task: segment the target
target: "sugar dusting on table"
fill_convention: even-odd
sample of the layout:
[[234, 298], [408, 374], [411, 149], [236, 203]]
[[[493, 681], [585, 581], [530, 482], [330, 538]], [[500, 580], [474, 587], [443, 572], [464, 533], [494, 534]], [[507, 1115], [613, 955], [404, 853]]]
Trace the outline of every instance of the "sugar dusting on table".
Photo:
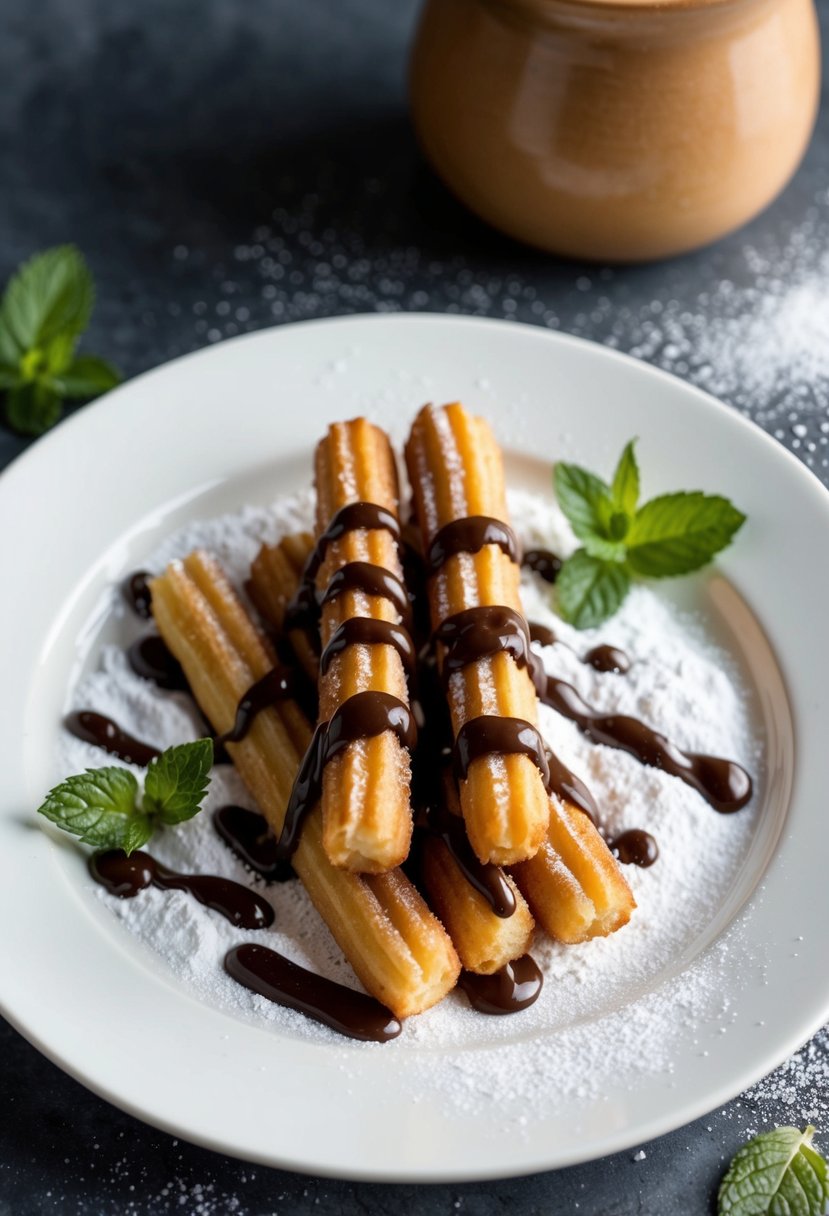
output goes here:
[[[231, 767], [217, 766], [204, 811], [194, 820], [153, 838], [152, 853], [176, 869], [220, 874], [262, 888], [275, 907], [273, 929], [246, 934], [181, 893], [149, 889], [128, 901], [93, 890], [124, 926], [206, 1001], [239, 1017], [341, 1048], [344, 1073], [358, 1069], [363, 1050], [407, 1051], [423, 1061], [416, 1101], [435, 1091], [462, 1110], [496, 1094], [505, 1113], [513, 1107], [516, 1126], [552, 1093], [599, 1097], [612, 1056], [615, 1081], [659, 1073], [669, 1082], [677, 1036], [687, 1043], [697, 1023], [717, 1015], [727, 1028], [729, 1008], [718, 981], [734, 943], [723, 937], [692, 967], [670, 976], [721, 904], [746, 855], [756, 818], [753, 805], [735, 816], [717, 815], [693, 789], [619, 751], [591, 744], [569, 723], [541, 706], [541, 730], [561, 757], [593, 789], [608, 836], [632, 827], [645, 828], [658, 839], [660, 858], [651, 869], [624, 868], [639, 905], [629, 926], [612, 936], [575, 947], [560, 947], [539, 933], [532, 951], [545, 971], [545, 986], [538, 1003], [514, 1018], [483, 1018], [455, 992], [438, 1007], [407, 1022], [401, 1040], [389, 1047], [347, 1044], [331, 1032], [240, 987], [225, 975], [221, 962], [227, 949], [245, 939], [269, 943], [293, 959], [344, 983], [357, 982], [298, 882], [264, 887], [217, 838], [210, 812], [228, 801], [254, 806]], [[595, 672], [562, 644], [542, 651], [547, 669], [572, 681], [587, 700], [608, 710], [635, 713], [684, 747], [729, 755], [759, 777], [762, 754], [738, 671], [706, 636], [703, 622], [679, 613], [650, 588], [636, 586], [618, 615], [596, 632], [577, 634], [553, 616], [548, 585], [525, 571], [523, 589], [527, 617], [549, 625], [579, 653], [600, 640], [622, 646], [635, 659], [628, 676]], [[122, 647], [107, 646], [73, 693], [73, 703], [109, 714], [128, 730], [161, 747], [201, 733], [190, 699], [160, 690], [131, 673]], [[190, 524], [171, 537], [145, 563], [152, 570], [200, 545], [215, 553], [240, 585], [259, 544], [309, 524], [312, 500], [307, 493], [210, 521]], [[574, 542], [553, 504], [519, 492], [510, 498], [513, 522], [522, 540], [567, 552]], [[106, 762], [95, 748], [65, 733], [59, 760], [60, 776]], [[125, 642], [139, 626], [124, 617]], [[441, 1052], [445, 1067], [434, 1068], [435, 1052]]]

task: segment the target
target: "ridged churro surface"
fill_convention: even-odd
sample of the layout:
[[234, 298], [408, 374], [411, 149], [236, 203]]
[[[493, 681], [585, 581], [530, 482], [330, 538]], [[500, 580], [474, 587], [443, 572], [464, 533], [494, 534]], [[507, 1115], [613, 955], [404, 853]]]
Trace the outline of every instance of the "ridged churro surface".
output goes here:
[[[323, 846], [321, 813], [318, 806], [307, 816], [293, 860], [297, 874], [365, 989], [403, 1018], [436, 1004], [454, 986], [461, 966], [448, 935], [407, 878], [398, 870], [366, 878], [332, 866]], [[151, 584], [153, 614], [161, 635], [182, 666], [195, 698], [217, 732], [231, 728], [239, 699], [273, 664], [273, 654], [214, 559], [199, 551], [172, 565]], [[286, 700], [258, 714], [244, 740], [227, 745], [234, 763], [274, 832], [279, 835], [293, 780], [311, 737], [311, 727], [295, 703]]]

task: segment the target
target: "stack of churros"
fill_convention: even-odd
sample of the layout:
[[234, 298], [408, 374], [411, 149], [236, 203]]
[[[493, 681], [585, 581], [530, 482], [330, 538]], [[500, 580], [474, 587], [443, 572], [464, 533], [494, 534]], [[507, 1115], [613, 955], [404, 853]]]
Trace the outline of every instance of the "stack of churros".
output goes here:
[[[456, 405], [425, 408], [417, 415], [405, 452], [424, 576], [417, 587], [405, 581], [398, 473], [389, 437], [364, 419], [334, 424], [318, 446], [315, 459], [316, 529], [261, 548], [245, 587], [263, 626], [249, 613], [214, 560], [201, 552], [173, 564], [152, 584], [153, 614], [165, 641], [182, 666], [196, 699], [217, 732], [231, 732], [239, 702], [279, 663], [289, 662], [317, 685], [319, 710], [316, 723], [309, 722], [287, 674], [242, 738], [231, 734], [227, 751], [364, 988], [401, 1018], [425, 1010], [451, 991], [461, 971], [490, 977], [527, 954], [537, 922], [552, 937], [569, 944], [612, 932], [628, 921], [635, 904], [617, 863], [588, 814], [572, 802], [557, 775], [564, 771], [539, 734], [528, 630], [520, 602], [517, 542], [508, 525], [501, 454], [487, 424]], [[412, 600], [427, 595], [432, 635], [413, 638]]]

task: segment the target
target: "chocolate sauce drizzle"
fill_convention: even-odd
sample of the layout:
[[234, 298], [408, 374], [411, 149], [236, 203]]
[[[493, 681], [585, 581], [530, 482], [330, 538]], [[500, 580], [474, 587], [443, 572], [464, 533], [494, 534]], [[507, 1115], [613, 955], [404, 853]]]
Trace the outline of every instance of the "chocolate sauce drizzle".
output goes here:
[[182, 890], [193, 896], [199, 903], [218, 912], [237, 927], [251, 930], [269, 927], [274, 921], [274, 910], [267, 901], [247, 887], [228, 879], [215, 876], [181, 874], [167, 868], [146, 852], [136, 850], [129, 857], [119, 849], [95, 854], [88, 860], [91, 876], [111, 894], [121, 898], [133, 898], [141, 891], [152, 885], [164, 890]]
[[375, 999], [311, 972], [267, 947], [253, 943], [245, 943], [231, 949], [224, 958], [224, 970], [237, 982], [277, 1004], [296, 1010], [350, 1038], [364, 1041], [385, 1042], [395, 1038], [401, 1033], [401, 1024], [388, 1009]]
[[294, 783], [286, 810], [283, 828], [278, 841], [278, 857], [290, 858], [298, 843], [303, 819], [321, 797], [323, 774], [326, 764], [356, 740], [380, 735], [389, 730], [395, 731], [403, 747], [413, 750], [416, 740], [416, 730], [412, 712], [405, 703], [392, 695], [381, 691], [365, 691], [351, 696], [339, 706], [329, 721], [317, 726]]
[[611, 850], [622, 864], [631, 864], [644, 868], [651, 866], [657, 860], [659, 853], [657, 842], [651, 834], [641, 829], [631, 829], [624, 832], [608, 843]]
[[[346, 505], [336, 512], [326, 528], [318, 538], [305, 563], [296, 592], [287, 606], [285, 614], [285, 630], [302, 629], [310, 633], [316, 626], [321, 605], [315, 584], [329, 546], [351, 530], [383, 530], [389, 532], [396, 542], [400, 543], [401, 529], [398, 519], [389, 509], [370, 502], [355, 502]], [[376, 594], [391, 598], [396, 595], [409, 608], [408, 598], [402, 584], [381, 567], [374, 567], [369, 563], [347, 563], [362, 568], [340, 578], [338, 588], [330, 598], [347, 590], [365, 590], [367, 594]], [[372, 591], [363, 584], [373, 581], [372, 586], [378, 586], [379, 576], [368, 572], [380, 570], [396, 583], [396, 587], [386, 584], [385, 589]], [[330, 585], [325, 594], [331, 590]]]
[[138, 639], [129, 646], [127, 656], [131, 669], [140, 677], [150, 680], [163, 689], [170, 691], [189, 691], [189, 686], [182, 668], [162, 638], [156, 634], [150, 634]]
[[503, 919], [509, 918], [516, 911], [516, 902], [514, 894], [501, 867], [480, 861], [474, 852], [468, 838], [464, 821], [459, 815], [454, 814], [439, 800], [435, 800], [423, 811], [418, 814], [415, 826], [441, 839], [447, 848], [467, 882], [484, 898], [495, 915]]
[[392, 603], [407, 628], [411, 623], [411, 604], [404, 583], [385, 567], [362, 561], [354, 561], [345, 564], [334, 573], [325, 591], [320, 595], [316, 595], [317, 615], [322, 607], [344, 593], [351, 591], [360, 591], [367, 595], [387, 599]]
[[453, 766], [457, 780], [466, 780], [471, 763], [480, 758], [493, 754], [522, 754], [528, 756], [539, 770], [546, 788], [550, 788], [550, 772], [547, 748], [536, 726], [521, 718], [491, 715], [482, 715], [466, 721], [457, 734], [453, 750]]
[[[581, 662], [592, 667], [599, 672], [625, 674], [629, 671], [631, 664], [629, 656], [620, 648], [607, 644], [599, 644], [587, 651], [583, 656], [579, 656]], [[529, 633], [531, 641], [538, 643], [543, 646], [551, 646], [558, 643], [572, 649], [559, 639], [551, 628], [535, 622], [529, 622]]]
[[130, 735], [110, 718], [91, 710], [72, 711], [64, 720], [64, 727], [77, 738], [95, 745], [128, 763], [145, 766], [160, 755], [160, 750]]
[[534, 959], [529, 955], [525, 955], [501, 967], [491, 975], [482, 975], [462, 970], [458, 985], [464, 990], [471, 1005], [478, 1012], [491, 1015], [505, 1015], [518, 1012], [530, 1006], [538, 999], [543, 985], [543, 975]]
[[548, 549], [542, 548], [533, 548], [525, 551], [522, 558], [521, 566], [535, 573], [545, 581], [551, 584], [555, 583], [563, 564], [562, 560], [554, 553]]
[[530, 661], [529, 636], [525, 622], [518, 612], [503, 606], [477, 606], [465, 610], [446, 618], [434, 633], [434, 641], [445, 647], [442, 665], [443, 681], [447, 683], [452, 674], [479, 660], [492, 657], [501, 651], [509, 654], [519, 666], [526, 667]]
[[572, 685], [558, 678], [546, 675], [539, 662], [533, 672], [539, 697], [549, 706], [576, 724], [590, 740], [623, 750], [633, 755], [642, 763], [662, 770], [678, 778], [699, 792], [714, 809], [721, 813], [735, 812], [747, 804], [752, 794], [752, 782], [748, 773], [735, 762], [708, 755], [682, 751], [665, 736], [633, 717], [617, 714], [602, 714], [587, 704]]
[[239, 742], [245, 738], [259, 713], [280, 701], [296, 697], [299, 679], [296, 669], [278, 665], [254, 683], [240, 699], [237, 706], [233, 728], [217, 736], [216, 742], [219, 746]]
[[151, 596], [149, 582], [153, 576], [147, 571], [139, 570], [126, 577], [122, 583], [121, 590], [125, 599], [134, 612], [143, 619], [150, 619], [152, 615]]
[[213, 823], [218, 835], [249, 868], [268, 882], [285, 882], [297, 877], [290, 863], [278, 857], [276, 839], [264, 817], [259, 813], [237, 805], [229, 804], [215, 810], [213, 817]]
[[471, 516], [452, 521], [440, 529], [433, 538], [426, 553], [425, 560], [428, 575], [434, 575], [452, 557], [462, 553], [475, 554], [488, 545], [495, 544], [514, 562], [519, 561], [519, 546], [515, 533], [505, 522], [488, 516]]
[[410, 634], [403, 626], [388, 621], [364, 617], [354, 617], [344, 620], [333, 633], [320, 658], [320, 674], [325, 675], [335, 657], [352, 645], [373, 645], [382, 644], [392, 646], [397, 652], [409, 676], [413, 676], [416, 664], [416, 654]]

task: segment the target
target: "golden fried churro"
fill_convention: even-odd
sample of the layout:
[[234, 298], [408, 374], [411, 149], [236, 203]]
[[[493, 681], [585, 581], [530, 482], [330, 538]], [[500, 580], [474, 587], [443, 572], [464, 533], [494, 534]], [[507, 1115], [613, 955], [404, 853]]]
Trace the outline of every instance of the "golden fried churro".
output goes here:
[[[394, 457], [386, 434], [362, 418], [332, 425], [315, 452], [317, 542], [326, 541], [315, 580], [321, 602], [320, 722], [326, 722], [353, 696], [369, 691], [386, 693], [409, 706], [405, 661], [413, 664], [414, 654], [403, 617], [408, 611], [398, 550], [398, 484]], [[335, 865], [357, 872], [381, 872], [400, 864], [408, 854], [412, 831], [410, 755], [396, 734], [388, 729], [375, 737], [354, 740], [325, 765], [322, 784], [323, 838], [327, 854]], [[341, 520], [337, 536], [331, 537], [332, 520]], [[397, 603], [390, 596], [389, 587], [398, 588]]]
[[549, 935], [565, 944], [574, 944], [592, 937], [608, 935], [628, 922], [635, 907], [635, 900], [616, 860], [589, 816], [566, 799], [551, 797], [549, 826], [545, 841], [533, 858], [511, 868], [511, 872], [538, 921]]
[[[332, 866], [323, 848], [321, 814], [318, 806], [307, 816], [293, 859], [296, 872], [366, 990], [390, 1008], [399, 1017], [410, 1016], [435, 1004], [454, 986], [461, 966], [446, 932], [404, 874], [397, 869], [378, 876], [359, 876]], [[217, 731], [227, 732], [234, 723], [237, 705], [254, 683], [266, 675], [274, 660], [270, 648], [253, 623], [214, 558], [198, 551], [181, 562], [174, 562], [151, 585], [153, 614], [161, 635], [182, 666], [196, 700]], [[287, 698], [258, 713], [244, 738], [227, 745], [233, 761], [274, 832], [279, 836], [293, 780], [311, 737], [310, 725], [294, 702]]]
[[534, 922], [526, 902], [513, 880], [498, 867], [481, 864], [475, 857], [467, 840], [454, 780], [448, 774], [443, 786], [440, 808], [431, 812], [430, 823], [421, 840], [421, 877], [430, 903], [449, 932], [465, 970], [489, 975], [526, 952], [533, 934]]
[[[508, 528], [501, 454], [486, 421], [469, 416], [460, 404], [443, 407], [424, 407], [417, 416], [405, 451], [427, 562], [431, 621], [437, 631], [446, 620], [475, 607], [500, 606], [520, 616], [519, 573], [512, 534]], [[548, 822], [548, 798], [536, 759], [541, 744], [537, 736], [537, 701], [530, 675], [509, 653], [498, 653], [472, 661], [448, 674], [447, 687], [454, 734], [475, 745], [460, 784], [461, 805], [471, 843], [479, 859], [505, 865], [531, 857], [541, 844]], [[512, 727], [513, 743], [523, 729], [525, 743], [535, 731], [534, 746], [500, 753], [495, 744], [507, 745], [505, 730], [498, 741], [490, 731], [497, 718], [525, 724]], [[483, 733], [489, 731], [491, 747], [485, 748]]]
[[276, 544], [262, 546], [253, 562], [246, 588], [250, 598], [263, 620], [278, 634], [286, 636], [306, 674], [316, 683], [319, 670], [319, 642], [316, 621], [308, 629], [292, 623], [286, 610], [295, 592], [305, 564], [313, 547], [313, 538], [310, 533], [299, 533], [286, 536]]

